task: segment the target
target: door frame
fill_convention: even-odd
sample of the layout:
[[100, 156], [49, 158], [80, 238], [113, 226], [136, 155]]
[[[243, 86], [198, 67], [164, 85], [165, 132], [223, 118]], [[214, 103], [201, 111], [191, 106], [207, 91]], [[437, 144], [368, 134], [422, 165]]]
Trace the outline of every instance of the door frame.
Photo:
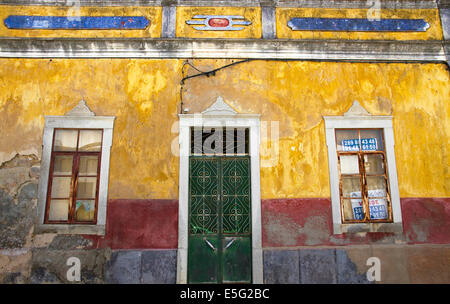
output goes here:
[[242, 127], [249, 128], [249, 147], [251, 179], [252, 253], [252, 283], [257, 284], [263, 284], [262, 230], [261, 232], [261, 208], [260, 185], [260, 161], [259, 157], [260, 135], [260, 114], [236, 114], [230, 113], [230, 108], [223, 111], [206, 111], [196, 114], [179, 114], [179, 143], [180, 147], [179, 156], [180, 165], [179, 176], [179, 199], [178, 222], [177, 277], [177, 284], [183, 284], [187, 283], [188, 251], [188, 238], [189, 182], [189, 164], [191, 127]]

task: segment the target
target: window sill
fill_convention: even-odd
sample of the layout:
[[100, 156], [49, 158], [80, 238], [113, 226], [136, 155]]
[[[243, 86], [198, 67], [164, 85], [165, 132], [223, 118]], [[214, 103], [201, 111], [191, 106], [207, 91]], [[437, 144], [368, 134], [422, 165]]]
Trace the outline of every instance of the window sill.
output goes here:
[[401, 222], [397, 223], [368, 223], [346, 224], [333, 224], [333, 233], [336, 234], [349, 233], [372, 232], [384, 232], [403, 233], [403, 226]]
[[101, 235], [105, 235], [105, 225], [75, 225], [53, 224], [41, 224], [35, 226], [35, 230], [34, 233], [47, 233], [70, 234], [80, 234]]

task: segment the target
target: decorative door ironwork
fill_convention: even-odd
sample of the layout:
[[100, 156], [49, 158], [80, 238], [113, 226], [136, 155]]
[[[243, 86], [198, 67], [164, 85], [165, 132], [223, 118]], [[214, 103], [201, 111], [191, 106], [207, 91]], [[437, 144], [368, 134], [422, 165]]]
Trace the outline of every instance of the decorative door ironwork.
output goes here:
[[188, 283], [251, 283], [251, 202], [250, 179], [250, 156], [242, 156], [220, 157], [214, 156], [190, 156], [189, 193], [189, 226], [188, 259]]

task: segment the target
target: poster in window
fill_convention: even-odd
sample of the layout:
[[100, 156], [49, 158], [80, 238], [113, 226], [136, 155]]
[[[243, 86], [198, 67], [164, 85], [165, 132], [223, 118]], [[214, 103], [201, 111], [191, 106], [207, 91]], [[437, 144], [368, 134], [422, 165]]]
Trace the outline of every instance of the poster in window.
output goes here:
[[[375, 190], [369, 190], [368, 193], [369, 199], [369, 203], [370, 219], [374, 220], [379, 219], [387, 219], [388, 215], [387, 208], [387, 203], [385, 198], [381, 198], [386, 196], [385, 190], [380, 189]], [[354, 220], [364, 220], [363, 202], [361, 198], [361, 192], [351, 192], [350, 195], [352, 197], [351, 201], [353, 213]]]

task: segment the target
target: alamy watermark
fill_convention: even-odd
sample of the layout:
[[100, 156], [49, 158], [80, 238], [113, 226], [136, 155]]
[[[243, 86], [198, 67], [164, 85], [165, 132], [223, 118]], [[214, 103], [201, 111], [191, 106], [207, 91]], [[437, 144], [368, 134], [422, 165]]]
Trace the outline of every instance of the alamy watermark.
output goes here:
[[67, 0], [67, 5], [71, 7], [68, 9], [67, 16], [70, 21], [81, 21], [81, 7], [80, 0]]
[[67, 259], [66, 265], [71, 267], [67, 270], [66, 276], [68, 281], [71, 282], [80, 282], [81, 280], [81, 263], [79, 258], [75, 257], [71, 257]]
[[[183, 150], [189, 155], [182, 155], [187, 156], [193, 154], [223, 155], [227, 156], [247, 154], [251, 156], [256, 156], [253, 149], [252, 142], [259, 146], [260, 167], [272, 167], [277, 165], [279, 160], [279, 121], [261, 121], [259, 127], [259, 142], [254, 141], [252, 132], [245, 133], [245, 129], [250, 127], [239, 127], [226, 120], [219, 120], [215, 126], [206, 125], [202, 114], [194, 114], [194, 118], [192, 128], [194, 128], [193, 132], [189, 131], [189, 137], [190, 149]], [[171, 153], [177, 157], [181, 156], [179, 147], [180, 141], [180, 134], [179, 122], [177, 121], [172, 124], [171, 133], [176, 134], [171, 143]]]
[[371, 21], [380, 21], [381, 19], [381, 1], [379, 0], [367, 0], [367, 5], [369, 5], [370, 6], [368, 10], [366, 15], [368, 20]]
[[366, 266], [372, 266], [367, 270], [366, 275], [367, 280], [371, 282], [376, 281], [381, 281], [381, 262], [379, 258], [377, 257], [370, 257], [366, 262]]

